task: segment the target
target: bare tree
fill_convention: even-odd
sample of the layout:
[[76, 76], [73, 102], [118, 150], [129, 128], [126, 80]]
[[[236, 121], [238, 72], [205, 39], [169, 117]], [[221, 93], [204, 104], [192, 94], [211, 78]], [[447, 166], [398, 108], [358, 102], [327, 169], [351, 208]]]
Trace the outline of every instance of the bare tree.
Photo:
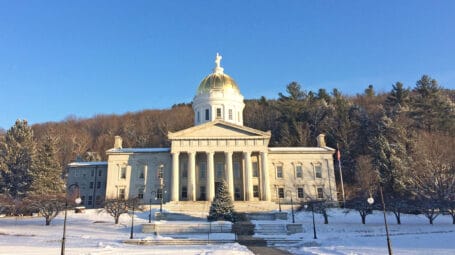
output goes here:
[[24, 198], [24, 203], [28, 205], [29, 208], [33, 210], [37, 210], [41, 216], [45, 218], [45, 225], [48, 226], [51, 222], [61, 211], [65, 209], [65, 199], [63, 195], [57, 194], [50, 194], [46, 195], [40, 195], [28, 196], [25, 200]]
[[455, 137], [441, 134], [424, 132], [426, 133], [420, 133], [415, 142], [413, 157], [413, 166], [410, 177], [407, 181], [416, 199], [420, 209], [429, 220], [431, 225], [436, 218], [441, 210], [448, 210], [446, 207], [454, 202], [455, 186], [455, 154], [452, 152], [455, 147]]
[[361, 216], [362, 224], [365, 224], [366, 220], [366, 216], [372, 212], [372, 206], [368, 204], [367, 199], [375, 193], [378, 181], [378, 174], [373, 169], [371, 162], [371, 158], [367, 156], [362, 156], [357, 157], [357, 168], [356, 177], [357, 185], [353, 188], [351, 193], [346, 202], [346, 207], [354, 209], [358, 211], [360, 216]]
[[105, 201], [104, 206], [105, 209], [113, 218], [114, 216], [115, 224], [119, 224], [119, 217], [123, 214], [128, 213], [128, 208], [136, 201], [133, 199], [128, 200], [122, 199], [109, 199]]

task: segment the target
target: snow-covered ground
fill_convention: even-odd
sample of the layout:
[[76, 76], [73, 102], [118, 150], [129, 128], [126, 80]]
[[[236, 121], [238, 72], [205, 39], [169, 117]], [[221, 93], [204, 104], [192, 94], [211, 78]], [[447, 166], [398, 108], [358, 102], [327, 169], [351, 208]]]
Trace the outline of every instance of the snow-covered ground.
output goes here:
[[[122, 240], [129, 239], [131, 218], [127, 215], [122, 215], [119, 225], [113, 224], [113, 218], [108, 215], [97, 210], [87, 210], [82, 214], [68, 213], [66, 249], [66, 254], [194, 254], [252, 254], [246, 247], [233, 243], [226, 244], [189, 246], [140, 246], [123, 244]], [[340, 209], [330, 211], [329, 225], [322, 224], [323, 220], [320, 215], [316, 215], [317, 235], [318, 239], [313, 239], [312, 221], [311, 213], [305, 212], [296, 213], [296, 223], [303, 223], [304, 233], [289, 236], [283, 235], [273, 236], [301, 240], [298, 245], [286, 248], [294, 254], [387, 254], [385, 231], [381, 212], [375, 211], [373, 215], [367, 216], [367, 225], [361, 225], [358, 213], [354, 211], [346, 214]], [[396, 225], [393, 215], [388, 215], [390, 226], [392, 247], [395, 254], [455, 254], [455, 225], [452, 224], [450, 216], [439, 216], [431, 226], [424, 216], [406, 215], [402, 217], [402, 225]], [[12, 218], [8, 217], [0, 218], [0, 254], [58, 254], [60, 250], [63, 220], [63, 214], [52, 221], [51, 226], [44, 226], [44, 219], [39, 217]], [[137, 213], [135, 220], [134, 237], [142, 239], [173, 238], [140, 233], [140, 224], [147, 222], [148, 212]], [[224, 238], [232, 240], [233, 236], [229, 234], [211, 234], [210, 239]], [[204, 239], [207, 235], [188, 235], [187, 237]]]
[[[347, 215], [340, 209], [330, 211], [329, 225], [324, 225], [322, 216], [316, 214], [317, 240], [313, 239], [313, 229], [311, 213], [298, 213], [295, 220], [304, 224], [304, 233], [293, 235], [293, 237], [304, 238], [297, 247], [288, 248], [288, 250], [294, 254], [388, 254], [383, 215], [381, 211], [376, 211], [371, 215], [367, 216], [365, 225], [361, 224], [361, 219], [357, 211], [350, 211]], [[406, 215], [402, 216], [402, 224], [397, 226], [394, 215], [390, 214], [386, 216], [389, 224], [389, 229], [392, 248], [394, 254], [426, 254], [455, 254], [455, 227], [450, 216], [440, 216], [435, 220], [434, 225], [430, 225], [427, 219], [422, 215]]]

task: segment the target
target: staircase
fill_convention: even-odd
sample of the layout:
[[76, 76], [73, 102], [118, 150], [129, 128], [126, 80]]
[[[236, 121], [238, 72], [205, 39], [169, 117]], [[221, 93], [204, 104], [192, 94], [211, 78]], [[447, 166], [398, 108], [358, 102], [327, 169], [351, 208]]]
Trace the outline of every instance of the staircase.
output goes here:
[[265, 224], [256, 224], [255, 233], [255, 234], [262, 235], [278, 235], [283, 234], [281, 235], [286, 235], [287, 231], [286, 226], [286, 224], [278, 224], [272, 223], [269, 223]]
[[[193, 216], [207, 216], [210, 208], [211, 202], [205, 201], [180, 201], [176, 202], [169, 202], [163, 205], [163, 208], [165, 211], [177, 213], [184, 213]], [[278, 210], [278, 206], [276, 203], [268, 201], [233, 201], [234, 207], [235, 212], [274, 212]], [[284, 205], [282, 207], [284, 210]]]

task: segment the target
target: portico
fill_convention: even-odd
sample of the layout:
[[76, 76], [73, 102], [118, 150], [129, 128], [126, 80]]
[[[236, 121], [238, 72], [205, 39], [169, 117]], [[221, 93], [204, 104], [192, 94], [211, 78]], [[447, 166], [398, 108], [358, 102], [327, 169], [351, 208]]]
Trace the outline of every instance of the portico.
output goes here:
[[172, 169], [171, 201], [195, 201], [199, 200], [210, 201], [214, 198], [217, 184], [224, 181], [227, 185], [232, 200], [252, 201], [257, 200], [270, 201], [270, 183], [267, 165], [267, 147], [270, 137], [270, 132], [265, 132], [242, 126], [237, 125], [220, 120], [216, 120], [168, 135], [171, 141]]

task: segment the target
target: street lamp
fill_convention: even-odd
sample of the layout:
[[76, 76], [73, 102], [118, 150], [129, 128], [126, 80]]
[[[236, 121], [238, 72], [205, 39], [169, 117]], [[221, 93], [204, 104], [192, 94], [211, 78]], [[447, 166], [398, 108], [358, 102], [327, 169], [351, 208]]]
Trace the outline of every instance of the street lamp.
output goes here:
[[160, 183], [160, 213], [162, 213], [163, 202], [164, 190], [164, 180], [163, 175], [164, 175], [163, 171], [164, 165], [162, 164], [160, 164], [158, 168], [158, 171]]
[[134, 223], [135, 209], [136, 199], [132, 199], [131, 204], [132, 202], [132, 217], [131, 217], [132, 219], [131, 226], [130, 239], [133, 239], [133, 233]]
[[149, 203], [149, 214], [148, 219], [149, 217], [149, 223], [151, 223], [152, 211], [151, 207], [152, 209], [152, 198], [150, 198]]
[[287, 190], [286, 193], [287, 194], [291, 193], [290, 194], [291, 207], [292, 223], [295, 223], [295, 218], [293, 206], [293, 201], [292, 192], [291, 190]]
[[[317, 239], [317, 237], [315, 223], [314, 208], [314, 201], [310, 201], [309, 204], [311, 205], [312, 217], [313, 229], [314, 239]], [[308, 207], [308, 204], [305, 204], [305, 209], [309, 208]]]
[[[65, 210], [64, 217], [63, 234], [61, 248], [61, 255], [63, 255], [65, 254], [65, 250], [66, 230], [67, 213], [68, 207], [68, 192], [67, 193], [65, 199]], [[80, 188], [78, 184], [76, 182], [75, 184], [71, 184], [66, 191], [72, 191], [72, 189], [76, 189], [77, 191], [76, 197], [74, 200], [74, 201], [76, 204], [80, 204], [82, 200], [81, 201], [80, 194]], [[72, 194], [72, 193], [73, 192], [69, 193]]]
[[[379, 186], [383, 211], [384, 222], [386, 233], [387, 242], [388, 250], [389, 255], [392, 255], [392, 250], [390, 238], [389, 236], [388, 225], [386, 217], [386, 211], [384, 199], [383, 195], [383, 191], [382, 186], [383, 186], [382, 182]], [[374, 202], [374, 201], [373, 197], [370, 196], [367, 200], [367, 201], [371, 206]]]

